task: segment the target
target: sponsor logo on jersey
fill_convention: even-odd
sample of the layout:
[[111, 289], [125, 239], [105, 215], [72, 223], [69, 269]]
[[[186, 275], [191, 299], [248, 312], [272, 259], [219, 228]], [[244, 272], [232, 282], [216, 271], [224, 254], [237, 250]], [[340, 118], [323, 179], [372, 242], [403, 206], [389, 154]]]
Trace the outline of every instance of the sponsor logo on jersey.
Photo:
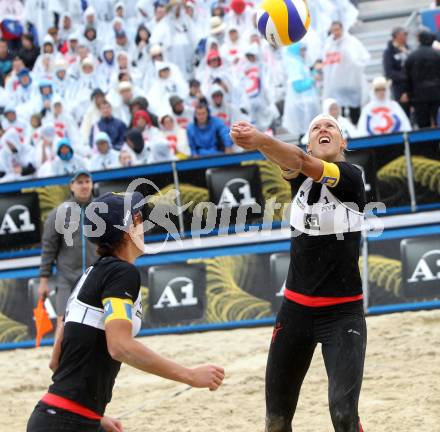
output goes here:
[[318, 230], [320, 229], [319, 220], [319, 216], [316, 214], [305, 214], [304, 217], [304, 227], [309, 230]]

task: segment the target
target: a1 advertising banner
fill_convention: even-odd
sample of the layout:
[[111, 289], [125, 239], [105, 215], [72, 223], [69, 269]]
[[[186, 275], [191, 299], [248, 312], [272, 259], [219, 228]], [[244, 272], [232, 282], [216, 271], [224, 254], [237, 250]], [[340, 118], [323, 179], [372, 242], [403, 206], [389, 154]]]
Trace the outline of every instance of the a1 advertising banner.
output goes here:
[[22, 246], [34, 244], [40, 242], [40, 212], [38, 194], [34, 192], [17, 195], [6, 196], [0, 197], [0, 249], [13, 249], [18, 246]]
[[438, 140], [433, 141], [411, 143], [410, 147], [411, 155], [411, 161], [416, 201], [419, 208], [423, 208], [423, 205], [436, 206], [440, 206], [440, 146]]
[[420, 302], [440, 299], [440, 235], [430, 236], [407, 236], [403, 235], [396, 238], [388, 238], [383, 240], [379, 238], [369, 242], [368, 249], [369, 306], [374, 306], [401, 303]]
[[255, 222], [261, 222], [264, 211], [264, 204], [259, 169], [258, 165], [251, 165], [247, 166], [237, 166], [221, 168], [214, 168], [206, 170], [206, 177], [209, 193], [209, 201], [214, 204], [217, 212], [217, 221], [216, 226], [223, 228], [228, 228], [231, 224], [236, 226], [236, 229], [247, 224]]
[[388, 209], [410, 205], [410, 197], [408, 183], [407, 163], [405, 158], [403, 145], [387, 145], [389, 146], [375, 148], [354, 150], [347, 153], [347, 161], [358, 166], [362, 171], [367, 197], [367, 201], [374, 201], [383, 202]]
[[148, 281], [149, 295], [148, 299], [150, 319], [152, 323], [174, 324], [188, 322], [192, 322], [203, 319], [205, 310], [205, 298], [206, 276], [205, 266], [202, 264], [177, 264], [150, 267], [148, 271]]
[[433, 237], [426, 237], [403, 239], [400, 244], [401, 249], [402, 267], [402, 277], [403, 291], [406, 296], [418, 298], [423, 297], [440, 297], [440, 235]]
[[[169, 264], [164, 257], [163, 263], [150, 266], [139, 265], [143, 309], [142, 316], [142, 329], [146, 329], [266, 319], [276, 314], [282, 302], [290, 258], [285, 244], [276, 249], [261, 244], [256, 247], [260, 252], [222, 256], [220, 247], [218, 257], [190, 259], [184, 262]], [[362, 274], [364, 265], [368, 264], [369, 308], [373, 306], [420, 302], [430, 302], [435, 299], [440, 299], [440, 233], [434, 236], [422, 235], [411, 235], [413, 231], [400, 230], [393, 232], [385, 231], [382, 238], [370, 239], [368, 245], [368, 263], [361, 257], [358, 263]], [[34, 326], [32, 313], [37, 297], [38, 280], [16, 278], [0, 279], [0, 342], [18, 342], [34, 338]], [[52, 287], [51, 295], [45, 303], [51, 318], [55, 317]]]

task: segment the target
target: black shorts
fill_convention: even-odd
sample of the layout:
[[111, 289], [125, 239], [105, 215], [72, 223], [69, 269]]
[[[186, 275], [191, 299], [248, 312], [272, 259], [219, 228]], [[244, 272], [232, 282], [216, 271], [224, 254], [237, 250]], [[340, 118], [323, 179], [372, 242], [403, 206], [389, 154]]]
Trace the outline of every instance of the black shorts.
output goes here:
[[101, 431], [99, 420], [91, 420], [74, 413], [58, 408], [53, 407], [40, 401], [36, 406], [28, 421], [27, 428], [27, 432], [97, 432]]
[[290, 432], [292, 428], [291, 424], [296, 408], [302, 383], [310, 364], [317, 343], [322, 343], [322, 351], [329, 382], [329, 402], [332, 421], [336, 432], [360, 432], [361, 428], [358, 415], [358, 402], [362, 381], [367, 333], [362, 301], [351, 302], [333, 306], [314, 308], [300, 305], [285, 298], [278, 314], [271, 342], [266, 371], [266, 432]]

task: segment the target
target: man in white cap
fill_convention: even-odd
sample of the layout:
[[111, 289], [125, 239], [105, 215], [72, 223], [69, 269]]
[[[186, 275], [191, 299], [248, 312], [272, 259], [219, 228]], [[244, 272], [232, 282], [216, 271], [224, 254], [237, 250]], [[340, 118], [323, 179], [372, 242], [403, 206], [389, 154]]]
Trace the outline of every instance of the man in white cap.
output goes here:
[[271, 342], [266, 371], [266, 432], [288, 432], [292, 430], [292, 422], [304, 378], [309, 368], [316, 345], [320, 342], [329, 382], [328, 396], [331, 418], [335, 432], [362, 432], [358, 411], [358, 403], [362, 381], [367, 337], [363, 305], [362, 283], [359, 271], [359, 254], [364, 207], [366, 203], [365, 190], [361, 170], [344, 160], [344, 151], [347, 145], [339, 125], [335, 118], [327, 115], [319, 115], [312, 120], [309, 127], [309, 141], [306, 154], [297, 146], [282, 142], [259, 131], [249, 123], [239, 122], [232, 127], [231, 134], [235, 144], [247, 150], [259, 150], [280, 167], [284, 178], [289, 180], [293, 196], [290, 219], [292, 232], [291, 241], [291, 260], [284, 293], [284, 300], [278, 314]]
[[117, 100], [113, 101], [110, 97], [108, 98], [114, 108], [113, 110], [115, 117], [120, 118], [127, 126], [130, 124], [131, 114], [130, 105], [134, 95], [133, 86], [131, 82], [125, 81], [121, 81], [118, 85], [118, 89]]

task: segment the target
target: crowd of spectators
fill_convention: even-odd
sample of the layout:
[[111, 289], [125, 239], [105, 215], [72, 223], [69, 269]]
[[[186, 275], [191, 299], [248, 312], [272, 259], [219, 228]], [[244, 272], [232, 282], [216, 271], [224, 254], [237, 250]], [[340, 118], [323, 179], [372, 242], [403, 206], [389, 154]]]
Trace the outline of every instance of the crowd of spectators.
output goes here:
[[0, 106], [1, 112], [0, 181], [12, 181], [31, 176], [40, 177], [69, 174], [81, 168], [99, 170], [238, 151], [229, 137], [229, 125], [240, 119], [249, 121], [268, 134], [284, 130], [299, 139], [304, 139], [310, 119], [323, 110], [340, 119], [347, 137], [410, 130], [412, 116], [419, 127], [433, 126], [440, 101], [440, 53], [433, 48], [434, 36], [425, 32], [420, 35], [420, 47], [410, 53], [404, 29], [395, 29], [384, 56], [385, 78], [377, 77], [370, 86], [367, 82], [364, 71], [370, 59], [369, 51], [348, 31], [358, 20], [358, 11], [350, 0], [309, 0], [311, 28], [302, 42], [283, 49], [274, 49], [260, 36], [255, 23], [255, 10], [251, 2], [243, 0], [212, 1], [196, 0], [0, 0]]

